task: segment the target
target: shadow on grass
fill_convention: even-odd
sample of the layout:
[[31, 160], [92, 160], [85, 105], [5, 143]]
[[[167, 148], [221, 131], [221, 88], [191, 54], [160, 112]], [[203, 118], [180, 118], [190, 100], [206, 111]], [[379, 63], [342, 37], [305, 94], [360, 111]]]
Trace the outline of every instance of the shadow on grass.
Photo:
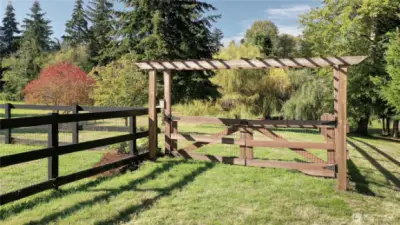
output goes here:
[[347, 140], [348, 143], [357, 151], [367, 160], [388, 180], [392, 182], [397, 188], [399, 191], [400, 189], [400, 180], [389, 171], [385, 168], [376, 160], [363, 149], [354, 143], [354, 142]]
[[357, 139], [351, 138], [354, 142], [355, 141], [359, 142], [367, 146], [373, 150], [380, 154], [387, 159], [393, 163], [400, 167], [400, 162], [395, 159], [380, 149], [375, 146], [372, 145], [368, 143]]
[[[348, 136], [355, 137], [360, 137], [365, 139], [374, 140], [378, 140], [391, 142], [396, 143], [400, 143], [400, 139], [394, 139], [389, 137], [385, 137], [381, 136], [381, 130], [377, 129], [370, 129], [368, 130], [370, 135], [366, 136], [364, 136], [354, 133], [350, 133], [350, 135]], [[379, 130], [379, 132], [375, 132], [375, 130]]]
[[354, 182], [355, 182], [355, 188], [357, 192], [365, 195], [372, 196], [376, 196], [376, 195], [369, 187], [369, 183], [365, 178], [360, 172], [360, 171], [354, 162], [351, 159], [347, 161], [347, 162], [349, 173], [349, 179]]
[[100, 177], [94, 180], [76, 187], [72, 187], [67, 189], [61, 189], [58, 191], [53, 191], [50, 193], [43, 196], [37, 196], [30, 199], [24, 202], [18, 203], [14, 203], [10, 208], [4, 209], [0, 209], [0, 220], [3, 220], [11, 216], [19, 213], [25, 210], [29, 210], [42, 203], [65, 197], [68, 195], [74, 194], [83, 191], [87, 190], [89, 188], [94, 187], [103, 182], [111, 179], [116, 176], [110, 176], [108, 177]]
[[215, 164], [211, 163], [205, 163], [204, 165], [196, 170], [185, 176], [179, 181], [166, 188], [156, 189], [140, 189], [137, 191], [156, 191], [161, 193], [152, 198], [146, 199], [142, 201], [142, 204], [129, 207], [124, 210], [120, 212], [115, 216], [106, 220], [96, 222], [95, 225], [103, 225], [114, 224], [124, 222], [128, 222], [132, 214], [136, 213], [136, 215], [144, 211], [154, 205], [157, 201], [163, 197], [169, 196], [173, 191], [173, 190], [180, 189], [190, 183], [199, 175], [214, 167]]
[[[70, 215], [84, 208], [89, 207], [99, 202], [106, 201], [113, 197], [121, 194], [126, 191], [130, 191], [134, 190], [136, 186], [146, 181], [154, 179], [161, 174], [168, 171], [174, 166], [183, 162], [166, 162], [159, 166], [155, 169], [146, 175], [130, 182], [126, 185], [122, 186], [117, 189], [111, 190], [110, 192], [100, 195], [88, 200], [80, 202], [72, 206], [66, 208], [60, 211], [45, 216], [39, 220], [35, 221], [31, 221], [25, 224], [46, 224], [53, 223], [57, 220], [63, 218], [68, 215]], [[191, 178], [193, 180], [196, 172], [194, 172], [189, 177], [185, 177], [180, 183], [180, 185], [176, 185], [176, 187], [170, 187], [173, 188], [178, 188], [178, 186], [182, 187], [184, 183], [187, 184]], [[126, 218], [121, 214], [119, 217], [122, 218]], [[140, 206], [135, 206], [135, 208], [143, 208]], [[208, 168], [211, 166], [207, 166], [203, 168]]]

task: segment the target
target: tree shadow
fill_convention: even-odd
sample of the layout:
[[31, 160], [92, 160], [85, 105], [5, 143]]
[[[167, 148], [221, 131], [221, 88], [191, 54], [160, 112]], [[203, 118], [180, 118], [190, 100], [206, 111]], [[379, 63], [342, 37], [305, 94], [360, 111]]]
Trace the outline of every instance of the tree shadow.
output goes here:
[[349, 179], [354, 182], [355, 182], [355, 188], [357, 192], [365, 195], [372, 196], [376, 196], [376, 195], [369, 187], [369, 183], [361, 173], [360, 171], [354, 162], [351, 159], [347, 161], [347, 162], [349, 173]]
[[65, 197], [68, 195], [74, 194], [83, 191], [87, 190], [89, 188], [97, 186], [101, 183], [111, 179], [116, 176], [109, 176], [107, 177], [99, 177], [96, 179], [87, 183], [75, 187], [71, 187], [67, 189], [60, 189], [57, 191], [53, 191], [45, 195], [40, 196], [36, 196], [26, 201], [19, 203], [14, 203], [11, 207], [6, 209], [2, 208], [0, 210], [0, 220], [3, 220], [11, 216], [19, 213], [25, 210], [29, 210], [42, 203]]
[[375, 146], [372, 145], [368, 143], [357, 139], [351, 138], [353, 141], [357, 141], [367, 146], [377, 152], [390, 161], [400, 167], [400, 162], [395, 159], [380, 149]]
[[62, 210], [43, 217], [39, 220], [29, 222], [24, 224], [47, 224], [52, 223], [57, 220], [80, 210], [84, 208], [89, 207], [99, 202], [106, 201], [113, 197], [114, 197], [126, 191], [130, 191], [134, 190], [136, 186], [146, 181], [154, 179], [161, 174], [168, 171], [174, 166], [182, 162], [175, 162], [171, 161], [169, 162], [163, 163], [155, 169], [142, 177], [138, 179], [130, 181], [128, 184], [124, 185], [119, 188], [103, 194], [95, 197], [91, 199], [84, 201], [78, 203]]
[[[395, 139], [387, 137], [379, 136], [380, 134], [381, 136], [381, 130], [372, 128], [373, 129], [368, 129], [369, 134], [373, 134], [372, 135], [364, 136], [354, 133], [350, 134], [351, 137], [360, 137], [365, 139], [376, 140], [386, 141], [396, 143], [400, 143], [400, 139]], [[378, 132], [374, 130], [379, 130], [379, 132]]]
[[364, 150], [360, 147], [355, 144], [354, 142], [347, 140], [348, 143], [357, 151], [374, 166], [386, 179], [390, 181], [395, 185], [398, 190], [400, 190], [400, 180], [389, 171], [385, 168], [376, 160]]
[[96, 222], [95, 225], [105, 225], [119, 223], [124, 222], [128, 222], [130, 218], [130, 215], [134, 214], [138, 214], [144, 211], [149, 208], [153, 205], [159, 200], [163, 197], [170, 196], [174, 189], [180, 189], [192, 182], [193, 182], [196, 177], [201, 174], [205, 172], [216, 165], [213, 163], [205, 163], [204, 165], [196, 170], [185, 176], [179, 181], [166, 188], [156, 189], [140, 189], [137, 191], [156, 191], [161, 193], [152, 198], [146, 199], [142, 201], [142, 204], [138, 205], [134, 205], [120, 212], [115, 216], [106, 220]]

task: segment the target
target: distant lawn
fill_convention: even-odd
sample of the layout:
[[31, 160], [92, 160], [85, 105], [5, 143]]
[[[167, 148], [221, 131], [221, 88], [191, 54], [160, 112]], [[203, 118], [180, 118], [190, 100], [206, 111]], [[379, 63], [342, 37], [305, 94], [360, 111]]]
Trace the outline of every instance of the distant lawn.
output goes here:
[[[159, 159], [155, 162], [146, 162], [138, 170], [118, 176], [103, 178], [90, 178], [62, 187], [62, 192], [48, 191], [3, 207], [0, 211], [0, 223], [5, 224], [211, 224], [397, 224], [400, 219], [400, 193], [396, 182], [400, 176], [399, 162], [400, 156], [399, 143], [358, 137], [349, 137], [349, 146], [351, 159], [348, 163], [351, 183], [349, 192], [340, 192], [335, 190], [336, 180], [306, 176], [300, 173], [283, 169], [268, 169], [226, 165], [167, 158]], [[98, 160], [97, 155], [82, 155], [74, 159], [66, 160], [77, 166], [84, 164], [88, 165]], [[25, 169], [25, 173], [33, 171]], [[97, 152], [84, 153], [93, 154]]]

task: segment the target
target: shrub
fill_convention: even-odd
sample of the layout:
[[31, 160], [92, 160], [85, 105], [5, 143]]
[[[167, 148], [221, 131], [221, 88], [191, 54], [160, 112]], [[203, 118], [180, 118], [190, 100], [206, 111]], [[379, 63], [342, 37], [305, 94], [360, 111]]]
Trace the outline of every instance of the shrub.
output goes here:
[[220, 105], [210, 101], [197, 100], [193, 100], [193, 101], [176, 105], [174, 107], [174, 111], [180, 112], [178, 113], [180, 114], [190, 116], [220, 116], [226, 114]]
[[24, 88], [25, 101], [29, 103], [38, 103], [52, 105], [61, 105], [84, 104], [88, 105], [92, 104], [92, 100], [89, 98], [89, 94], [94, 84], [94, 80], [78, 67], [67, 63], [57, 63], [59, 64], [52, 65], [42, 70], [38, 78], [38, 79], [32, 81]]
[[148, 99], [147, 92], [148, 85], [147, 80], [147, 76], [138, 70], [134, 64], [135, 63], [135, 59], [129, 55], [125, 55], [120, 59], [105, 66], [97, 67], [90, 72], [90, 76], [94, 78], [96, 82], [94, 89], [91, 95], [95, 102], [95, 105], [102, 106], [142, 106], [146, 104]]

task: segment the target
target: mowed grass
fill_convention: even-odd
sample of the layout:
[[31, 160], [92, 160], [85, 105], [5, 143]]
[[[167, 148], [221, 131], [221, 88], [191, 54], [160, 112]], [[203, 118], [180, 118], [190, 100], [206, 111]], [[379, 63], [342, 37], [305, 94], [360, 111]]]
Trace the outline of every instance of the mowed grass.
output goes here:
[[[0, 194], [12, 191], [47, 180], [47, 159], [41, 159], [0, 169], [0, 175], [1, 179], [0, 186]], [[105, 151], [91, 151], [89, 150], [71, 154], [59, 156], [59, 175], [65, 175], [90, 168], [95, 164], [100, 161]], [[0, 156], [3, 156], [45, 148], [45, 146], [31, 146], [14, 144], [10, 145], [0, 144]]]
[[[299, 172], [282, 169], [268, 169], [218, 164], [172, 158], [161, 158], [154, 162], [145, 162], [138, 170], [108, 177], [92, 177], [61, 187], [61, 191], [47, 191], [1, 207], [0, 212], [0, 224], [239, 224], [397, 224], [400, 219], [400, 143], [349, 135], [348, 146], [351, 158], [348, 162], [350, 189], [347, 193], [335, 190], [336, 180], [306, 176]], [[47, 160], [43, 159], [20, 165], [0, 169], [0, 194], [43, 181], [47, 179]], [[89, 168], [98, 163], [106, 150], [88, 151], [60, 156], [60, 176]], [[288, 149], [272, 148], [254, 148], [255, 158], [297, 162], [306, 160]], [[291, 141], [305, 141], [322, 142], [323, 139], [316, 130], [276, 129], [276, 133]], [[227, 127], [206, 124], [198, 125], [179, 123], [179, 132], [202, 135], [211, 135], [219, 132]], [[225, 156], [239, 156], [239, 147], [228, 145], [207, 145], [195, 152]], [[38, 149], [45, 146], [4, 145], [0, 143], [0, 156]], [[80, 141], [86, 141], [124, 134], [119, 132], [80, 131]], [[16, 137], [41, 140], [47, 140], [47, 132], [15, 131]], [[124, 120], [112, 120], [96, 121], [95, 125], [108, 126], [123, 126]], [[147, 117], [137, 117], [138, 124], [147, 130]], [[326, 159], [326, 150], [312, 150], [319, 158]], [[70, 141], [71, 133], [65, 132], [60, 135], [60, 141]], [[164, 134], [159, 134], [160, 149], [164, 144]], [[256, 131], [253, 138], [268, 140]], [[185, 141], [179, 141], [180, 148], [192, 143]], [[240, 134], [236, 133], [228, 137], [240, 138]], [[23, 110], [19, 115], [28, 115]], [[164, 130], [159, 119], [160, 129]]]
[[[62, 187], [60, 191], [49, 191], [3, 206], [0, 210], [0, 224], [224, 224], [397, 224], [400, 219], [400, 182], [400, 144], [395, 142], [351, 136], [347, 139], [351, 159], [348, 163], [350, 182], [350, 189], [347, 193], [335, 190], [336, 180], [319, 178], [304, 175], [298, 172], [282, 169], [273, 169], [236, 166], [170, 158], [161, 158], [154, 162], [146, 162], [137, 170], [109, 177], [92, 177]], [[101, 157], [103, 151], [87, 151], [60, 160], [60, 163], [69, 164], [70, 170], [62, 173], [77, 171], [95, 164]], [[304, 160], [289, 150], [280, 149], [255, 148], [255, 157], [276, 160], [295, 161]], [[277, 133], [291, 140], [322, 141], [319, 134], [310, 130], [299, 132], [295, 130], [278, 130]], [[179, 125], [180, 132], [213, 134], [221, 131], [224, 127], [208, 125]], [[207, 154], [227, 155], [232, 156], [238, 154], [239, 149], [220, 145], [209, 145], [197, 151]], [[46, 169], [45, 163], [19, 172], [25, 174]], [[10, 182], [14, 179], [8, 175], [1, 174], [3, 184]], [[326, 151], [315, 150], [322, 157], [326, 155]], [[163, 144], [163, 133], [159, 137], [161, 148]], [[178, 145], [182, 147], [190, 143], [181, 141]], [[29, 148], [21, 146], [21, 151], [29, 151]], [[255, 138], [262, 138], [259, 134], [255, 134]], [[11, 187], [17, 184], [5, 184]], [[30, 177], [32, 182], [37, 177]], [[3, 177], [9, 180], [4, 183]]]

